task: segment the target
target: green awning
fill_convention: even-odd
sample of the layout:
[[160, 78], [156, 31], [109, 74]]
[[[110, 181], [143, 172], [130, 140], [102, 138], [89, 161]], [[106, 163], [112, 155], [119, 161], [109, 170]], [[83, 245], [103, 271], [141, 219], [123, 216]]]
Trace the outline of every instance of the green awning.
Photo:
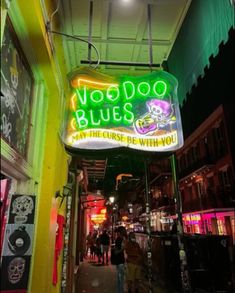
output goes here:
[[204, 68], [210, 64], [209, 59], [211, 55], [216, 56], [219, 50], [219, 45], [226, 42], [228, 39], [228, 33], [230, 29], [235, 27], [235, 4], [230, 3], [234, 1], [226, 0], [193, 0], [190, 7], [179, 34], [168, 59], [169, 72], [176, 76], [179, 82], [179, 91], [178, 89], [180, 105], [186, 98], [186, 94], [190, 93], [192, 86], [196, 84], [198, 77], [204, 75]]

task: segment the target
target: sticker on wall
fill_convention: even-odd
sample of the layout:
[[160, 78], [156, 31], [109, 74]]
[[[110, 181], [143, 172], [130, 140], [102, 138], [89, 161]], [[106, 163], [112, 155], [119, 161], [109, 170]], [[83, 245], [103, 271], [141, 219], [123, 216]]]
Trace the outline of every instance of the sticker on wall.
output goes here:
[[177, 93], [178, 82], [174, 76], [164, 71], [157, 71], [148, 75], [135, 77], [131, 76], [111, 77], [87, 68], [83, 68], [70, 74], [70, 81], [73, 92], [67, 105], [67, 111], [64, 126], [64, 143], [71, 148], [82, 149], [108, 149], [122, 147], [127, 147], [147, 151], [154, 151], [159, 152], [176, 150], [183, 145], [183, 138], [180, 114]]
[[10, 210], [9, 218], [8, 222], [9, 224], [13, 223], [20, 224], [32, 224], [34, 223], [35, 203], [35, 196], [31, 195], [20, 195], [14, 194], [12, 196]]
[[33, 251], [34, 224], [35, 210], [35, 195], [25, 195], [15, 194], [11, 196], [9, 212], [4, 234], [2, 254], [1, 273], [1, 292], [14, 292], [20, 293], [27, 292], [28, 283], [30, 267], [30, 262]]
[[25, 225], [13, 224], [8, 224], [6, 229], [5, 231], [3, 252], [2, 256], [13, 255], [31, 255], [32, 253], [32, 239], [34, 231], [34, 225], [29, 224]]
[[30, 262], [31, 256], [6, 256], [2, 257], [1, 278], [1, 290], [10, 290], [23, 289], [27, 289], [28, 280], [29, 276], [29, 272]]

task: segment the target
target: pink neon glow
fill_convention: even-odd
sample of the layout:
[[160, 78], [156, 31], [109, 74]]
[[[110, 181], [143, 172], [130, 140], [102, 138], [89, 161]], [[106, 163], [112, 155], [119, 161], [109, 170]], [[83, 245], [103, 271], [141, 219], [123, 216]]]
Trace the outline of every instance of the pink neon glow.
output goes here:
[[223, 218], [227, 216], [234, 216], [235, 214], [235, 213], [230, 211], [225, 211], [227, 212], [212, 212], [203, 214], [184, 214], [183, 217], [183, 221], [188, 223], [189, 224], [197, 224], [202, 220], [208, 220], [212, 218], [216, 218], [219, 219]]
[[214, 218], [223, 218], [227, 216], [231, 216], [231, 213], [229, 212], [219, 212], [217, 213], [210, 213], [202, 214], [203, 221], [204, 220]]
[[191, 225], [192, 223], [192, 225], [195, 224], [200, 224], [198, 223], [202, 221], [200, 220], [196, 221], [190, 220], [191, 221], [186, 221], [187, 223]]

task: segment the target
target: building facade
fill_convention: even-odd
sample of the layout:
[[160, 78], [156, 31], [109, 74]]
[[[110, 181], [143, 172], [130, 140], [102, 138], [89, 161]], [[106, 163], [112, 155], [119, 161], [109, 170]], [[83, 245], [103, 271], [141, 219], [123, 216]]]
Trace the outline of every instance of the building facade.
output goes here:
[[231, 153], [223, 107], [221, 105], [186, 139], [183, 147], [177, 153], [179, 172], [179, 186], [182, 199], [184, 230], [187, 233], [211, 234], [224, 235], [230, 235], [235, 241], [234, 220], [234, 204], [235, 200], [234, 193], [234, 171]]

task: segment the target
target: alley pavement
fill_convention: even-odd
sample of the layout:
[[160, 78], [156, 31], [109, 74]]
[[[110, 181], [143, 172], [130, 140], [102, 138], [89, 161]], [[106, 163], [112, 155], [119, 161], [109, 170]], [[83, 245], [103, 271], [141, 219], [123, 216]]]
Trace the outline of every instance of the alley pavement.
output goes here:
[[[116, 286], [116, 267], [110, 264], [106, 265], [97, 264], [97, 261], [89, 259], [84, 259], [84, 261], [80, 264], [76, 289], [76, 293], [117, 293]], [[139, 289], [139, 293], [149, 293], [149, 288], [148, 281], [143, 272], [143, 278], [140, 283]], [[153, 282], [152, 293], [169, 293], [162, 288]], [[125, 292], [128, 292], [126, 284], [125, 285]]]
[[85, 259], [84, 260], [80, 265], [78, 275], [78, 279], [76, 293], [115, 293], [116, 291], [116, 267], [112, 265], [103, 265], [97, 264], [96, 260]]

